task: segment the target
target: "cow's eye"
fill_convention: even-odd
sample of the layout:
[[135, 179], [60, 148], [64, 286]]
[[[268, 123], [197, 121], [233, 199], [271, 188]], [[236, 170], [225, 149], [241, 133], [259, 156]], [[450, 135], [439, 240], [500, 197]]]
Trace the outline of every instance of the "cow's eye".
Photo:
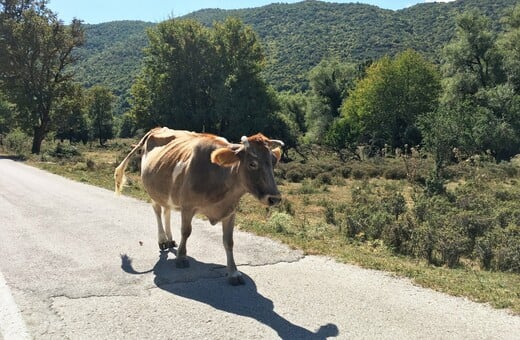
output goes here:
[[250, 161], [248, 165], [250, 169], [255, 170], [258, 168], [258, 162], [254, 160], [252, 161]]

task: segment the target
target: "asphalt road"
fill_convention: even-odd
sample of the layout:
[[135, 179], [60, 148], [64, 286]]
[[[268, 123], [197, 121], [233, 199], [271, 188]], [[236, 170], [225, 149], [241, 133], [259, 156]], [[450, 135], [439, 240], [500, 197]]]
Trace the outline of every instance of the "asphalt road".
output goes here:
[[[520, 317], [490, 307], [415, 286], [408, 281], [380, 272], [337, 263], [325, 257], [306, 256], [274, 241], [237, 231], [235, 235], [235, 258], [246, 279], [246, 286], [229, 286], [225, 278], [225, 254], [221, 240], [221, 227], [194, 219], [193, 233], [188, 242], [189, 269], [177, 269], [173, 263], [174, 253], [159, 252], [156, 241], [155, 218], [150, 204], [126, 197], [117, 197], [110, 191], [71, 181], [11, 160], [0, 158], [0, 338], [13, 339], [280, 339], [520, 339]], [[174, 238], [179, 239], [179, 216], [173, 215]]]

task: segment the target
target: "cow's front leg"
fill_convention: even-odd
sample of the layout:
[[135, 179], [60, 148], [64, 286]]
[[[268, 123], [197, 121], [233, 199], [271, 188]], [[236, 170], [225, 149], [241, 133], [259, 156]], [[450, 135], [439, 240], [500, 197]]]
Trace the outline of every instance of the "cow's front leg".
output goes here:
[[245, 284], [244, 278], [243, 278], [241, 273], [237, 269], [234, 259], [233, 252], [233, 244], [234, 246], [233, 237], [234, 224], [235, 218], [235, 214], [233, 214], [222, 221], [223, 233], [223, 242], [226, 253], [227, 261], [228, 278], [228, 282], [232, 285], [240, 285]]
[[177, 251], [176, 266], [179, 268], [185, 268], [189, 267], [189, 263], [186, 257], [187, 252], [186, 247], [187, 240], [191, 234], [192, 228], [191, 222], [194, 215], [193, 211], [185, 209], [181, 209], [181, 238], [179, 246]]

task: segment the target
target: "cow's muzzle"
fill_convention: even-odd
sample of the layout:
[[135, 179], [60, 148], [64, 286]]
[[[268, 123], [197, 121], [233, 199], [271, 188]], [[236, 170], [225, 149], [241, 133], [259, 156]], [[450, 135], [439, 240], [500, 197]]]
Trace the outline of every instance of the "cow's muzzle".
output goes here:
[[273, 196], [275, 195], [268, 195], [266, 199], [267, 203], [269, 206], [273, 206], [279, 204], [281, 201], [281, 196], [279, 195]]

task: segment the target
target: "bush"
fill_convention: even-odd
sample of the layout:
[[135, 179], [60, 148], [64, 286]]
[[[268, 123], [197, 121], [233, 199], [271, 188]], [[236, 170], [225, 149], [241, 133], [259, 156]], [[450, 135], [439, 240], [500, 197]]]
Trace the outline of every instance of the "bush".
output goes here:
[[512, 225], [500, 231], [499, 241], [495, 248], [496, 256], [496, 269], [503, 271], [509, 271], [517, 273], [520, 273], [520, 226], [516, 225]]
[[330, 174], [326, 172], [325, 172], [317, 175], [316, 179], [315, 179], [317, 183], [325, 185], [331, 185], [332, 183], [332, 178]]
[[267, 228], [278, 233], [286, 233], [293, 228], [294, 224], [294, 220], [292, 216], [286, 213], [280, 212], [274, 212], [271, 216], [267, 222], [266, 225]]
[[71, 158], [76, 156], [80, 156], [81, 154], [77, 149], [76, 147], [70, 144], [68, 144], [58, 143], [53, 151], [50, 152], [50, 155], [57, 158]]
[[354, 169], [352, 172], [352, 177], [357, 180], [363, 179], [365, 175], [365, 174], [362, 170], [358, 169]]
[[5, 146], [7, 150], [13, 153], [17, 156], [25, 159], [30, 152], [31, 148], [31, 138], [20, 129], [15, 129], [8, 133], [3, 140]]
[[411, 249], [412, 249], [411, 241], [412, 237], [412, 229], [407, 220], [398, 222], [397, 221], [393, 223], [389, 223], [384, 229], [382, 235], [382, 240], [387, 246], [391, 247], [394, 252], [405, 255], [411, 255], [412, 253]]
[[289, 170], [285, 173], [285, 178], [291, 182], [295, 183], [299, 183], [300, 182], [304, 179], [304, 174], [299, 170], [294, 168]]
[[300, 188], [297, 191], [298, 194], [305, 194], [303, 195], [310, 194], [315, 194], [318, 190], [315, 184], [310, 181], [311, 180], [305, 179], [302, 183]]
[[383, 176], [385, 179], [394, 180], [406, 179], [407, 178], [407, 174], [405, 170], [400, 168], [388, 168], [390, 169], [386, 169], [383, 173]]
[[395, 220], [397, 220], [401, 214], [405, 213], [407, 208], [406, 206], [406, 202], [404, 197], [401, 193], [397, 193], [393, 195], [382, 199], [382, 203], [385, 210], [390, 214], [395, 217]]
[[448, 225], [438, 232], [438, 241], [436, 245], [437, 249], [441, 255], [442, 263], [446, 265], [450, 268], [456, 267], [459, 263], [460, 259], [463, 255], [468, 254], [468, 244], [469, 242], [463, 231], [454, 225]]

